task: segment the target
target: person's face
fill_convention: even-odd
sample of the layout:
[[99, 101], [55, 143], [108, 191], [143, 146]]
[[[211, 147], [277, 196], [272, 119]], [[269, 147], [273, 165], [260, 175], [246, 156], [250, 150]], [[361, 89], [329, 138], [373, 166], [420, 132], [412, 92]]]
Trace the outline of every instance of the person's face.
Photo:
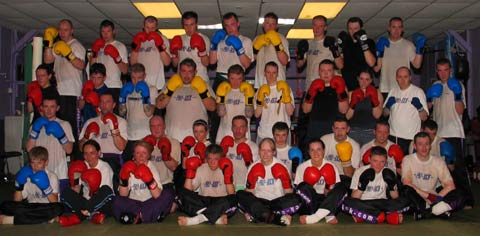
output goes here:
[[196, 73], [196, 71], [193, 67], [185, 65], [181, 65], [183, 66], [180, 66], [179, 73], [182, 80], [184, 84], [190, 84], [194, 77]]
[[277, 81], [278, 73], [278, 68], [274, 66], [267, 66], [265, 69], [265, 77], [267, 81], [268, 85], [273, 85]]
[[195, 139], [199, 141], [199, 142], [203, 142], [207, 140], [208, 130], [202, 125], [197, 125], [193, 127], [193, 132]]
[[427, 157], [429, 154], [431, 147], [430, 141], [429, 137], [417, 137], [417, 138], [414, 144], [414, 147], [418, 156], [421, 157]]
[[105, 27], [101, 27], [101, 36], [104, 41], [109, 42], [113, 41], [114, 40], [114, 36], [115, 32], [112, 28], [111, 26], [103, 26]]
[[59, 110], [59, 106], [58, 106], [56, 101], [54, 100], [43, 100], [42, 107], [43, 113], [45, 117], [49, 120], [52, 120], [56, 118], [56, 112]]
[[143, 81], [145, 79], [146, 75], [144, 72], [132, 72], [131, 75], [131, 80], [134, 85], [136, 85], [139, 81]]
[[428, 134], [432, 142], [435, 138], [437, 133], [437, 130], [428, 128], [425, 128], [424, 131], [425, 132]]
[[262, 25], [264, 32], [267, 32], [271, 30], [275, 30], [276, 31], [278, 27], [278, 21], [272, 18], [265, 18], [263, 23]]
[[103, 115], [113, 112], [113, 110], [116, 104], [113, 99], [112, 95], [108, 94], [109, 95], [101, 95], [100, 97], [100, 101], [99, 106]]
[[150, 120], [150, 128], [151, 134], [157, 138], [164, 136], [165, 132], [165, 123], [162, 118], [156, 116]]
[[363, 72], [358, 76], [358, 79], [359, 85], [361, 89], [366, 89], [372, 82], [373, 81], [369, 73]]
[[69, 41], [73, 34], [73, 29], [68, 22], [63, 21], [59, 23], [58, 28], [58, 32], [60, 39], [66, 42]]
[[388, 27], [389, 34], [392, 39], [397, 39], [401, 38], [401, 35], [403, 31], [403, 24], [402, 22], [398, 20], [395, 20], [391, 22]]
[[85, 145], [83, 149], [83, 153], [85, 161], [87, 162], [90, 167], [96, 167], [98, 163], [98, 161], [101, 155], [101, 152], [96, 150], [96, 148], [92, 145]]
[[135, 145], [133, 156], [135, 161], [137, 165], [143, 164], [147, 164], [147, 163], [150, 158], [151, 152], [150, 154], [147, 148], [143, 146], [137, 145], [136, 147]]
[[228, 35], [238, 35], [239, 31], [238, 30], [240, 26], [240, 23], [234, 18], [236, 17], [231, 17], [231, 18], [224, 20], [223, 23], [224, 28]]
[[439, 78], [442, 82], [446, 82], [450, 77], [451, 69], [450, 65], [446, 64], [438, 64], [436, 67], [436, 71]]
[[348, 22], [347, 29], [349, 34], [353, 39], [353, 35], [361, 29], [361, 27], [359, 23], [357, 22], [350, 22], [349, 24]]
[[315, 37], [321, 37], [325, 35], [325, 31], [327, 30], [327, 26], [326, 22], [322, 19], [317, 19], [312, 21], [312, 28], [314, 36]]
[[48, 87], [49, 83], [50, 85], [49, 81], [52, 75], [51, 74], [49, 75], [45, 69], [39, 69], [35, 71], [36, 75], [36, 79], [39, 84], [42, 88]]
[[386, 157], [381, 155], [372, 155], [370, 158], [370, 165], [375, 171], [375, 173], [378, 173], [382, 171], [385, 166], [386, 162]]
[[346, 140], [347, 139], [347, 135], [350, 129], [350, 128], [346, 122], [334, 122], [333, 127], [332, 127], [334, 135], [334, 139], [338, 142], [342, 142]]
[[259, 153], [261, 161], [264, 165], [268, 165], [268, 164], [272, 163], [275, 153], [275, 151], [271, 143], [267, 141], [261, 144], [259, 148]]
[[243, 82], [244, 76], [241, 74], [231, 73], [228, 75], [228, 79], [231, 85], [232, 89], [236, 89], [240, 88], [241, 83]]
[[48, 160], [46, 161], [40, 159], [32, 158], [30, 161], [30, 165], [34, 173], [41, 170], [45, 170], [45, 169], [48, 164]]
[[196, 32], [197, 28], [197, 23], [195, 18], [187, 18], [189, 19], [185, 19], [181, 22], [183, 23], [183, 27], [187, 35], [190, 36]]
[[385, 125], [376, 125], [376, 127], [374, 131], [375, 139], [376, 142], [380, 144], [386, 144], [387, 140], [388, 142], [389, 131], [389, 127]]
[[274, 130], [273, 135], [273, 139], [274, 137], [275, 142], [278, 146], [282, 146], [282, 147], [286, 145], [288, 136], [288, 131], [286, 130]]
[[103, 74], [99, 73], [93, 73], [91, 74], [90, 75], [90, 79], [93, 83], [95, 88], [99, 88], [103, 86], [104, 85], [105, 77]]
[[144, 30], [147, 34], [151, 32], [155, 32], [157, 30], [158, 24], [157, 22], [153, 21], [145, 21], [144, 24]]
[[235, 139], [237, 140], [242, 139], [246, 137], [247, 127], [248, 129], [247, 125], [244, 120], [236, 119], [232, 121], [232, 131], [234, 138]]
[[221, 157], [221, 155], [219, 154], [215, 154], [209, 153], [205, 160], [207, 160], [206, 161], [208, 165], [211, 170], [216, 170], [218, 167], [218, 163]]
[[408, 70], [405, 68], [401, 68], [403, 69], [399, 69], [396, 74], [396, 79], [399, 86], [401, 90], [403, 90], [409, 87], [411, 83], [411, 77]]
[[334, 74], [334, 69], [333, 65], [329, 64], [320, 64], [319, 67], [319, 74], [320, 78], [324, 80], [325, 81], [329, 81], [333, 78]]
[[320, 166], [322, 163], [324, 156], [324, 149], [321, 144], [320, 142], [314, 142], [310, 144], [309, 145], [309, 155], [311, 159], [313, 165], [318, 166]]

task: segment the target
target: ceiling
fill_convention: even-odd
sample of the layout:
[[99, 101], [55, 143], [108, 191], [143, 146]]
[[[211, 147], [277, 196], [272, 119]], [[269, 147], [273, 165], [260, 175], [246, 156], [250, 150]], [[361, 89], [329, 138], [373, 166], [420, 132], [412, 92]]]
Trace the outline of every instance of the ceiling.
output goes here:
[[[43, 29], [48, 26], [56, 26], [59, 20], [65, 18], [72, 19], [74, 26], [74, 34], [87, 48], [98, 37], [99, 23], [105, 19], [111, 19], [116, 25], [117, 39], [129, 45], [133, 36], [142, 29], [143, 17], [132, 3], [139, 0], [0, 0], [0, 24], [6, 27], [25, 32], [31, 30], [38, 30], [39, 35], [43, 35]], [[391, 16], [401, 16], [404, 20], [405, 38], [416, 32], [420, 32], [426, 35], [431, 42], [443, 38], [445, 30], [456, 30], [460, 31], [480, 27], [480, 0], [349, 0], [337, 17], [328, 21], [328, 34], [335, 36], [341, 31], [345, 29], [347, 18], [354, 16], [360, 16], [364, 21], [364, 27], [370, 37], [375, 38], [386, 34], [386, 27]], [[308, 0], [174, 0], [181, 12], [192, 10], [197, 12], [199, 16], [199, 24], [207, 25], [220, 23], [221, 15], [230, 11], [235, 12], [240, 17], [241, 27], [241, 33], [251, 38], [263, 31], [258, 23], [258, 18], [269, 12], [274, 11], [280, 18], [297, 18], [305, 2], [317, 2]], [[293, 26], [280, 26], [279, 31], [286, 35], [290, 28], [311, 28], [311, 20], [297, 20]], [[180, 19], [159, 19], [159, 28], [181, 28], [181, 23]], [[211, 37], [215, 30], [200, 30]], [[289, 45], [296, 45], [296, 40], [291, 40]], [[156, 2], [172, 2], [166, 0]], [[152, 2], [157, 0], [143, 0]]]

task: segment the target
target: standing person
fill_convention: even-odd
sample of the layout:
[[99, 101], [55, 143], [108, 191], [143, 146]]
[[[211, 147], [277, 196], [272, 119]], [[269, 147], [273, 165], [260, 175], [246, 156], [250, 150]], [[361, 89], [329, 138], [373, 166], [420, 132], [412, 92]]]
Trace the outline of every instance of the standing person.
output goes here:
[[209, 80], [207, 71], [207, 67], [209, 64], [210, 41], [208, 37], [198, 31], [198, 14], [193, 11], [187, 11], [182, 14], [182, 26], [186, 33], [182, 35], [177, 35], [172, 38], [170, 47], [170, 51], [172, 58], [173, 66], [177, 67], [182, 62], [186, 59], [189, 58], [195, 62], [196, 66], [196, 75], [203, 79], [207, 84]]
[[106, 69], [104, 65], [100, 63], [95, 63], [90, 66], [90, 79], [85, 82], [82, 89], [82, 95], [78, 103], [81, 110], [82, 116], [82, 124], [88, 120], [92, 118], [97, 117], [99, 109], [99, 96], [104, 93], [109, 92], [109, 89], [105, 83], [106, 75]]
[[423, 53], [426, 39], [425, 36], [417, 33], [413, 35], [414, 43], [402, 37], [403, 33], [403, 20], [399, 17], [393, 17], [389, 20], [388, 33], [388, 39], [385, 37], [380, 37], [377, 43], [376, 50], [377, 48], [377, 64], [374, 68], [375, 71], [381, 73], [380, 78], [380, 92], [385, 96], [394, 88], [399, 88], [395, 80], [397, 68], [404, 67], [410, 68], [410, 65], [417, 69], [421, 68], [423, 57]]
[[323, 60], [328, 59], [334, 61], [336, 69], [342, 69], [343, 67], [344, 61], [339, 50], [337, 43], [334, 37], [330, 36], [326, 36], [327, 28], [327, 18], [322, 15], [318, 15], [312, 18], [312, 29], [314, 38], [310, 40], [300, 40], [297, 46], [297, 57], [296, 64], [297, 68], [302, 68], [306, 65], [306, 73], [305, 90], [308, 89], [313, 81], [318, 78], [319, 72], [319, 65]]
[[[57, 83], [57, 89], [60, 96], [58, 104], [60, 108], [59, 113], [59, 117], [69, 123], [72, 128], [74, 137], [77, 137], [78, 128], [77, 125], [77, 98], [81, 95], [82, 83], [82, 73], [85, 66], [85, 61], [86, 50], [77, 39], [74, 38], [73, 33], [74, 31], [72, 22], [67, 19], [61, 19], [58, 24], [58, 30], [53, 27], [49, 27], [45, 30], [44, 39], [46, 43], [44, 51], [44, 62], [48, 64], [54, 63], [54, 70]], [[61, 39], [56, 42], [54, 42], [57, 36]]]
[[51, 222], [64, 211], [63, 205], [58, 201], [59, 187], [59, 182], [56, 174], [46, 169], [48, 165], [48, 152], [46, 148], [38, 146], [31, 149], [28, 155], [29, 163], [25, 166], [16, 174], [15, 185], [15, 191], [13, 195], [13, 201], [5, 201], [0, 204], [0, 224], [13, 224], [17, 225], [28, 224], [37, 224]]
[[33, 115], [32, 124], [38, 117], [42, 116], [41, 103], [42, 105], [42, 98], [48, 96], [59, 96], [58, 92], [55, 86], [51, 84], [52, 74], [51, 67], [46, 64], [41, 64], [36, 68], [35, 72], [36, 76], [36, 80], [29, 83], [27, 87], [27, 112], [32, 113], [33, 111]]
[[284, 35], [278, 33], [278, 16], [272, 12], [264, 14], [264, 20], [262, 27], [264, 33], [257, 36], [253, 41], [253, 51], [256, 61], [256, 70], [254, 87], [257, 89], [268, 81], [264, 70], [269, 62], [274, 62], [277, 66], [278, 80], [286, 80], [286, 65], [290, 62], [289, 46], [288, 42]]
[[352, 91], [359, 87], [356, 77], [362, 68], [373, 68], [376, 62], [375, 51], [375, 43], [372, 39], [368, 38], [366, 31], [363, 28], [363, 21], [358, 17], [352, 17], [347, 20], [347, 29], [348, 33], [344, 31], [340, 32], [337, 38], [338, 45], [341, 50], [344, 60], [344, 66], [342, 70], [342, 76], [345, 80], [348, 90]]
[[424, 91], [411, 83], [412, 78], [410, 69], [406, 67], [401, 67], [397, 69], [396, 78], [398, 84], [398, 88], [394, 88], [389, 92], [384, 104], [383, 115], [389, 116], [390, 130], [390, 135], [389, 139], [393, 142], [399, 145], [402, 149], [403, 153], [408, 153], [408, 147], [415, 134], [420, 131], [421, 122], [428, 118], [428, 109]]
[[132, 46], [132, 51], [130, 57], [130, 64], [142, 63], [145, 67], [146, 76], [145, 81], [157, 89], [157, 91], [163, 89], [165, 82], [165, 78], [164, 67], [169, 66], [171, 62], [171, 57], [169, 51], [169, 40], [163, 35], [157, 31], [158, 25], [158, 21], [156, 17], [152, 16], [148, 16], [144, 18], [143, 27], [143, 31], [136, 34], [133, 39]]

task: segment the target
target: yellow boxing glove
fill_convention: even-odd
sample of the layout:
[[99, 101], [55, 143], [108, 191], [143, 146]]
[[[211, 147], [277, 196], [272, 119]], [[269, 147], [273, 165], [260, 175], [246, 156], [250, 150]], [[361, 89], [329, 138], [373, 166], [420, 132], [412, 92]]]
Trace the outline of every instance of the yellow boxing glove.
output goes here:
[[269, 30], [265, 35], [266, 40], [268, 41], [275, 47], [276, 51], [281, 51], [285, 50], [283, 48], [281, 39], [279, 33], [274, 30]]
[[262, 47], [267, 46], [271, 43], [266, 39], [265, 34], [261, 34], [263, 35], [260, 35], [254, 40], [253, 45], [253, 50], [254, 54], [258, 54], [258, 52]]
[[245, 104], [248, 106], [253, 106], [253, 100], [255, 92], [252, 86], [252, 85], [247, 82], [242, 82], [240, 86], [240, 92], [242, 92], [244, 94], [245, 98]]
[[263, 107], [267, 108], [267, 106], [265, 102], [264, 103], [265, 97], [270, 95], [270, 86], [267, 84], [263, 84], [259, 89], [257, 95], [257, 105], [260, 106], [265, 106]]
[[201, 99], [205, 99], [206, 98], [211, 97], [211, 96], [208, 91], [208, 88], [204, 80], [199, 76], [195, 76], [190, 85], [192, 89], [196, 90], [199, 95], [200, 95]]
[[64, 42], [65, 41], [59, 40], [55, 45], [53, 49], [55, 54], [61, 55], [66, 58], [71, 62], [76, 58], [76, 57], [73, 55], [72, 50], [69, 45]]
[[54, 27], [47, 27], [44, 32], [43, 43], [44, 47], [52, 48], [55, 40], [57, 37], [58, 36], [58, 32], [56, 28]]
[[345, 167], [351, 166], [351, 158], [353, 151], [353, 149], [351, 143], [347, 141], [345, 141], [343, 142], [339, 143], [336, 145], [336, 149], [339, 157], [342, 163], [342, 166]]
[[217, 98], [217, 103], [221, 104], [225, 104], [226, 100], [226, 96], [231, 90], [232, 89], [230, 83], [226, 81], [222, 81], [217, 88], [216, 92]]
[[166, 86], [167, 90], [163, 93], [165, 94], [170, 97], [171, 97], [176, 90], [184, 86], [184, 84], [179, 74], [174, 74], [174, 75], [170, 77], [170, 78], [167, 82]]
[[283, 80], [279, 80], [281, 81], [277, 81], [276, 88], [277, 86], [277, 91], [282, 92], [280, 103], [281, 102], [285, 104], [291, 103], [292, 99], [290, 95], [291, 94], [291, 90], [287, 82]]

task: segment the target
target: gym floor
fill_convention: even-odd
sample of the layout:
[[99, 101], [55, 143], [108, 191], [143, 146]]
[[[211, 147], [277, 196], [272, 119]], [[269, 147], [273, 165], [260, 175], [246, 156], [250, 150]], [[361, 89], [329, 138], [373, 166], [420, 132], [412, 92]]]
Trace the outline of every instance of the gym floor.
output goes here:
[[[300, 235], [304, 236], [337, 235], [350, 235], [354, 234], [374, 236], [379, 235], [406, 235], [410, 236], [419, 235], [433, 235], [437, 236], [446, 235], [478, 235], [480, 228], [480, 210], [478, 206], [480, 199], [480, 183], [474, 183], [473, 187], [476, 199], [477, 207], [473, 209], [457, 212], [449, 219], [428, 219], [416, 222], [411, 215], [406, 215], [403, 225], [394, 226], [386, 224], [374, 225], [365, 223], [355, 224], [350, 216], [340, 213], [338, 217], [339, 224], [335, 225], [326, 224], [325, 221], [312, 225], [300, 225], [298, 221], [298, 215], [294, 216], [292, 225], [285, 227], [271, 225], [246, 223], [242, 214], [238, 213], [229, 219], [229, 224], [225, 226], [214, 226], [206, 224], [186, 227], [179, 227], [176, 222], [177, 216], [185, 214], [178, 212], [167, 217], [163, 223], [134, 225], [122, 225], [107, 217], [103, 225], [96, 225], [86, 221], [79, 225], [65, 228], [56, 223], [48, 224], [14, 226], [10, 225], [0, 225], [0, 236], [19, 236], [26, 235], [30, 236], [38, 234], [43, 235], [66, 235], [70, 236], [101, 235], [124, 235], [129, 236], [140, 235], [144, 236], [155, 235], [189, 235], [193, 236], [210, 235], [240, 235], [259, 236], [255, 233], [265, 234], [262, 236]], [[14, 188], [12, 183], [0, 183], [0, 201], [11, 199]]]

